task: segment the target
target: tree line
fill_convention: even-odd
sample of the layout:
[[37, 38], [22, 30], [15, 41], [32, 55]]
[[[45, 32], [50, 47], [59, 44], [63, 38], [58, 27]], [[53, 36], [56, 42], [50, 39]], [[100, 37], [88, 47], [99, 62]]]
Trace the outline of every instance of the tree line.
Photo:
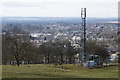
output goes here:
[[[20, 62], [23, 61], [27, 62], [27, 64], [61, 64], [59, 65], [66, 64], [71, 64], [75, 63], [75, 54], [76, 56], [79, 52], [80, 54], [81, 49], [75, 49], [68, 40], [62, 41], [56, 41], [52, 42], [52, 41], [42, 43], [41, 45], [37, 46], [30, 42], [31, 38], [30, 40], [29, 34], [24, 32], [17, 28], [15, 28], [11, 31], [13, 32], [12, 35], [9, 31], [5, 33], [7, 34], [3, 34], [2, 39], [2, 53], [3, 51], [2, 58], [2, 62], [3, 64], [7, 64], [11, 62], [12, 61], [16, 61], [17, 66], [18, 66], [22, 63]], [[105, 59], [105, 58], [109, 56], [106, 48], [102, 44], [98, 44], [94, 41], [90, 40], [91, 41], [87, 41], [86, 50], [87, 50], [87, 54], [94, 54], [92, 53], [99, 55], [100, 57]]]

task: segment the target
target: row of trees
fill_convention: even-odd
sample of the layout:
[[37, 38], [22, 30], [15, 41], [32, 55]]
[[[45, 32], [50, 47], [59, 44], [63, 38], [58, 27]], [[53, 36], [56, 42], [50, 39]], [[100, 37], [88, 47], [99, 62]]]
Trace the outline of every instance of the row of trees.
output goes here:
[[29, 39], [29, 35], [28, 37], [27, 34], [12, 34], [14, 35], [5, 34], [2, 38], [3, 44], [2, 49], [3, 47], [3, 64], [6, 64], [10, 62], [10, 61], [14, 61], [14, 60], [16, 61], [18, 66], [19, 66], [20, 62], [21, 61], [23, 60], [29, 63], [31, 62], [36, 64], [39, 63], [46, 63], [44, 64], [57, 63], [61, 64], [66, 63], [71, 63], [69, 64], [73, 63], [74, 59], [74, 55], [76, 54], [76, 50], [72, 47], [69, 41], [63, 41], [59, 42], [61, 41], [55, 42], [47, 42], [42, 44], [38, 47], [31, 43]]
[[[8, 31], [5, 35], [4, 34], [2, 38], [3, 44], [2, 48], [3, 52], [3, 58], [2, 56], [3, 60], [2, 59], [4, 65], [5, 64], [6, 64], [10, 62], [11, 61], [16, 61], [18, 66], [20, 65], [20, 61], [25, 61], [29, 63], [33, 63], [36, 64], [40, 63], [51, 64], [60, 64], [60, 65], [64, 63], [65, 64], [70, 64], [75, 63], [75, 58], [74, 56], [78, 53], [79, 53], [81, 49], [77, 49], [77, 50], [72, 47], [70, 42], [68, 40], [64, 41], [49, 42], [43, 43], [38, 47], [31, 43], [30, 40], [29, 35], [26, 33], [21, 31], [16, 28], [15, 30], [14, 28], [11, 35]], [[105, 57], [109, 56], [107, 50], [104, 46], [105, 45], [98, 44], [94, 41], [87, 41], [87, 47], [86, 45], [87, 54], [93, 54], [93, 53], [98, 55], [102, 57], [103, 58], [107, 58]]]
[[40, 51], [38, 52], [42, 52], [40, 53], [44, 54], [44, 62], [47, 63], [57, 63], [61, 64], [66, 63], [70, 63], [68, 64], [74, 63], [74, 55], [76, 55], [77, 54], [75, 49], [71, 46], [70, 42], [66, 41], [63, 41], [59, 42], [50, 42], [42, 44], [39, 48]]

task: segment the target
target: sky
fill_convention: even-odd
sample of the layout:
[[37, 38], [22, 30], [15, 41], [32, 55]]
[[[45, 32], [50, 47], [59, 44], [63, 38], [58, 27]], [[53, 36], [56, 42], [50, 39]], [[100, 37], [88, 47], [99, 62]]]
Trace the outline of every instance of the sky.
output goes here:
[[19, 17], [80, 17], [81, 13], [81, 8], [86, 8], [87, 10], [87, 17], [92, 17], [109, 18], [117, 18], [118, 14], [118, 1], [120, 0], [1, 0], [0, 3], [0, 16]]

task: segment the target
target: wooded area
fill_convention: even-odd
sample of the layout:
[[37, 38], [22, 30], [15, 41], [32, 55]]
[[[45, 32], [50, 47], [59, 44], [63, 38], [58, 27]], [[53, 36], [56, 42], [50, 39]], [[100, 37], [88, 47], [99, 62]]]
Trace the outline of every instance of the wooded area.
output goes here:
[[[17, 29], [16, 27], [12, 29], [12, 36], [8, 31], [5, 35], [4, 33], [2, 39], [3, 43], [2, 47], [3, 51], [3, 64], [10, 64], [11, 61], [16, 61], [18, 66], [20, 65], [22, 61], [27, 62], [26, 64], [61, 64], [59, 65], [66, 64], [71, 64], [75, 63], [75, 55], [76, 55], [81, 52], [82, 49], [81, 48], [77, 49], [74, 48], [68, 40], [62, 41], [57, 41], [51, 42], [53, 41], [47, 42], [45, 42], [38, 46], [36, 46], [32, 43], [30, 42], [31, 38], [29, 37], [28, 33], [22, 32], [18, 27]], [[109, 55], [107, 50], [104, 46], [103, 44], [97, 44], [97, 42], [96, 41], [88, 40], [86, 46], [87, 54], [95, 54], [100, 56], [103, 60], [107, 58]]]

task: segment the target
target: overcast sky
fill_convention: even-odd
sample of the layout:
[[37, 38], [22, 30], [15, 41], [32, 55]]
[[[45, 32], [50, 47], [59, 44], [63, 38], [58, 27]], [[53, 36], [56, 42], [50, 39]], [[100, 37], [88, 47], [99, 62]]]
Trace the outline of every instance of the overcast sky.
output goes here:
[[80, 17], [80, 10], [82, 7], [86, 7], [87, 9], [87, 17], [101, 17], [101, 18], [105, 17], [109, 18], [107, 17], [117, 17], [118, 13], [118, 1], [120, 0], [2, 0], [0, 3], [0, 16], [5, 16], [22, 17]]

